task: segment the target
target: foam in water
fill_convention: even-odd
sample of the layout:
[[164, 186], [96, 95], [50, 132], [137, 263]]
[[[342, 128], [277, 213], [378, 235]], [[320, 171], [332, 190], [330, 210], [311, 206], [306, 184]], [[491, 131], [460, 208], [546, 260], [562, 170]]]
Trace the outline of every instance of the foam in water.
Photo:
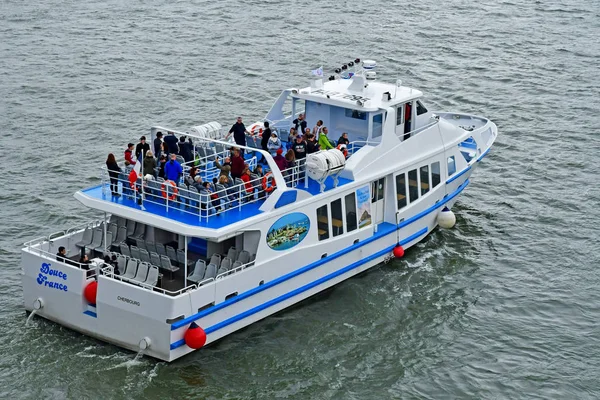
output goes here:
[[26, 321], [26, 322], [25, 326], [27, 327], [28, 326], [30, 321], [34, 316], [37, 312], [38, 311], [34, 309], [30, 314]]

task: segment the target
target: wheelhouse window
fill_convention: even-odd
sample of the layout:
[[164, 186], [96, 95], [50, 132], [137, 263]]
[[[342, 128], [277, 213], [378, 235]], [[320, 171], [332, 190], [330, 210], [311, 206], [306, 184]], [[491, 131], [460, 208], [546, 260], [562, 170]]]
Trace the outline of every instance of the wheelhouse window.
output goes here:
[[453, 175], [456, 171], [456, 167], [455, 158], [454, 156], [450, 156], [447, 160], [448, 176], [449, 176]]
[[427, 113], [428, 110], [425, 107], [420, 101], [417, 101], [417, 115], [421, 115]]
[[360, 120], [366, 120], [367, 118], [367, 113], [365, 112], [360, 111], [351, 109], [345, 109], [345, 116], [349, 118], [359, 119]]
[[417, 177], [417, 170], [415, 169], [408, 172], [409, 190], [409, 199], [410, 203], [411, 203], [417, 200], [419, 196]]
[[425, 195], [429, 190], [429, 167], [430, 166], [426, 165], [420, 168], [421, 193], [421, 195]]
[[440, 164], [439, 162], [435, 162], [431, 164], [431, 174], [432, 188], [435, 188], [441, 181]]
[[373, 118], [372, 137], [375, 138], [379, 137], [382, 135], [383, 115], [384, 114], [378, 114], [373, 116]]
[[342, 199], [337, 199], [331, 203], [331, 219], [332, 223], [333, 237], [335, 237], [344, 233], [343, 224]]
[[404, 124], [403, 111], [403, 106], [399, 106], [396, 110], [396, 125], [401, 125], [403, 122]]
[[397, 201], [398, 211], [407, 205], [406, 181], [405, 173], [403, 173], [396, 176], [396, 183]]
[[346, 227], [347, 233], [357, 229], [357, 221], [356, 204], [356, 200], [355, 195], [356, 194], [352, 193], [345, 196], [345, 201], [346, 223]]
[[324, 240], [329, 238], [329, 227], [328, 206], [324, 205], [317, 209], [318, 233], [319, 240]]

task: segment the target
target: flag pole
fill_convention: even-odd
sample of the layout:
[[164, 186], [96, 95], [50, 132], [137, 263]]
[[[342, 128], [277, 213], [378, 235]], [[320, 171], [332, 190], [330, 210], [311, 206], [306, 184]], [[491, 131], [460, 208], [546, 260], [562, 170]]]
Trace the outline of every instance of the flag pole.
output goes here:
[[138, 162], [141, 162], [140, 168], [141, 174], [141, 181], [140, 190], [141, 202], [140, 207], [142, 211], [145, 211], [144, 202], [145, 198], [144, 185], [144, 178], [145, 178], [143, 166], [143, 161], [145, 156], [144, 151], [145, 151], [143, 146], [142, 145], [142, 150], [140, 156], [141, 159], [138, 159]]

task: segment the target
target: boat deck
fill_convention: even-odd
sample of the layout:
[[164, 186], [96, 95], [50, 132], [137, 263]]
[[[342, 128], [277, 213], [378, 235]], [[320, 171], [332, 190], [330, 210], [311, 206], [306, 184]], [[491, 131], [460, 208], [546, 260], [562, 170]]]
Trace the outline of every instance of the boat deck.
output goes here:
[[[264, 213], [260, 209], [265, 200], [259, 200], [248, 203], [244, 203], [240, 206], [235, 206], [215, 215], [211, 215], [207, 218], [204, 210], [201, 218], [197, 208], [187, 207], [182, 204], [178, 204], [170, 202], [168, 208], [164, 202], [160, 203], [155, 201], [156, 197], [153, 197], [153, 201], [144, 201], [143, 208], [132, 197], [123, 195], [119, 197], [113, 197], [108, 186], [99, 185], [94, 187], [82, 190], [81, 193], [96, 200], [100, 200], [142, 211], [161, 217], [194, 226], [212, 229], [219, 229], [255, 216]], [[313, 195], [320, 195], [320, 189], [319, 183], [309, 178], [308, 181], [308, 188], [305, 189], [302, 182], [297, 189], [302, 190], [306, 190]], [[328, 177], [325, 183], [325, 192], [334, 189], [333, 178]], [[351, 182], [351, 180], [342, 178], [338, 178], [338, 188]]]

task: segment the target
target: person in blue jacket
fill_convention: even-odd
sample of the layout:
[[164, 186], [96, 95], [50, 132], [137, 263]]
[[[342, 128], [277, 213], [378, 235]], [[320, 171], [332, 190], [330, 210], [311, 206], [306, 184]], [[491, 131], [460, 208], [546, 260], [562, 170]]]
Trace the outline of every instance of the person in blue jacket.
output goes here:
[[182, 166], [180, 164], [176, 159], [177, 155], [174, 153], [170, 153], [170, 160], [166, 163], [164, 167], [165, 175], [165, 179], [173, 181], [177, 183], [179, 179], [183, 172]]

